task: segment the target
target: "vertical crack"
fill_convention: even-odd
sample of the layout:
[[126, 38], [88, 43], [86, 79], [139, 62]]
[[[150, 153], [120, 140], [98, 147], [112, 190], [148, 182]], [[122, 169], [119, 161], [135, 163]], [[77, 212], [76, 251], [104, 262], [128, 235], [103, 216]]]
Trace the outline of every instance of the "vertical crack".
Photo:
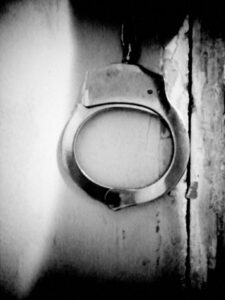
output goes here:
[[[190, 290], [191, 286], [191, 236], [190, 238], [191, 232], [191, 200], [188, 196], [188, 192], [191, 186], [191, 157], [190, 159], [187, 168], [187, 176], [186, 181], [187, 185], [186, 196], [187, 201], [186, 214], [186, 221], [187, 239], [187, 243], [186, 266], [186, 273], [185, 275], [186, 279], [186, 286], [188, 291]], [[192, 92], [192, 88], [193, 82], [192, 82], [193, 60], [193, 17], [190, 12], [189, 15], [189, 19], [188, 42], [189, 46], [188, 63], [188, 84], [187, 88], [189, 97], [188, 114], [188, 131], [190, 142], [190, 153], [191, 151], [191, 138], [192, 122], [191, 124], [192, 118], [192, 114], [194, 101]]]

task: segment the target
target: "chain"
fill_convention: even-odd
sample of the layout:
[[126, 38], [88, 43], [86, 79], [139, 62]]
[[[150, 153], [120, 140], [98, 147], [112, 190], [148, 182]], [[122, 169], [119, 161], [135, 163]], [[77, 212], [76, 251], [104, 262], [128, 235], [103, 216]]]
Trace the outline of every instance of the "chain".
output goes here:
[[130, 20], [125, 22], [124, 22], [121, 27], [121, 36], [122, 56], [122, 63], [131, 64], [136, 64], [138, 60], [140, 53], [140, 46], [138, 42], [137, 34], [137, 30], [134, 24], [135, 23]]

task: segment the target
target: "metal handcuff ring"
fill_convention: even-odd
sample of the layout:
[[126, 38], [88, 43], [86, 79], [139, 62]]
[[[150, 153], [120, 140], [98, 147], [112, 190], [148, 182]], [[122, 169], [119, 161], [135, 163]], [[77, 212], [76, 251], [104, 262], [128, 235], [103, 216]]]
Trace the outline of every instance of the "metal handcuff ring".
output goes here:
[[[166, 96], [163, 78], [161, 75], [154, 73], [141, 66], [130, 64], [124, 64], [118, 63], [87, 73], [81, 94], [81, 102], [77, 103], [72, 115], [63, 132], [61, 138], [59, 150], [59, 158], [61, 169], [65, 177], [83, 189], [93, 198], [104, 203], [114, 210], [133, 205], [144, 203], [158, 198], [173, 188], [178, 183], [186, 168], [189, 157], [189, 141], [188, 134], [177, 112], [171, 105]], [[101, 113], [115, 109], [125, 109], [154, 114], [164, 120], [171, 134], [173, 143], [173, 155], [169, 166], [163, 175], [155, 182], [146, 186], [138, 188], [129, 188], [119, 189], [112, 186], [105, 185], [92, 178], [83, 170], [78, 161], [75, 150], [78, 134], [83, 127], [91, 119]]]

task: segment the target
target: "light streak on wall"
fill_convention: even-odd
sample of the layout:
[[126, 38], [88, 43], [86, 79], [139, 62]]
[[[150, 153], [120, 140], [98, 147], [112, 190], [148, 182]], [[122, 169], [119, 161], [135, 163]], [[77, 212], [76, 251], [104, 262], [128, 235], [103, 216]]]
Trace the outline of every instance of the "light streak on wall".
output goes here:
[[4, 285], [22, 294], [26, 293], [35, 281], [38, 273], [45, 263], [48, 253], [48, 242], [53, 230], [53, 220], [57, 209], [61, 178], [57, 168], [56, 151], [59, 136], [68, 116], [70, 106], [64, 104], [72, 102], [74, 94], [72, 90], [74, 61], [76, 50], [74, 46], [71, 15], [68, 1], [23, 1], [9, 6], [7, 12], [1, 17], [0, 24], [0, 161], [0, 260], [1, 267], [0, 278]]

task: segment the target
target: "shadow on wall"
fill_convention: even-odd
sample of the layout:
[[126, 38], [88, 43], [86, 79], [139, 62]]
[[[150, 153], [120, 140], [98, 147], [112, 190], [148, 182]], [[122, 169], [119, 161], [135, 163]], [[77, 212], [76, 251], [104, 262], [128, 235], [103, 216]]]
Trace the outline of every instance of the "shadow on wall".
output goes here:
[[128, 17], [135, 22], [136, 29], [139, 37], [144, 41], [151, 39], [157, 39], [160, 43], [165, 44], [177, 33], [184, 20], [188, 10], [188, 1], [165, 1], [125, 0], [121, 1], [117, 0], [113, 1], [96, 0], [92, 1], [70, 0], [74, 11], [74, 15], [79, 19], [85, 22], [94, 22], [102, 24], [105, 26], [120, 26]]
[[[111, 1], [99, 0], [69, 0], [74, 10], [74, 15], [81, 20], [91, 22], [101, 23], [105, 26], [116, 25], [120, 25], [128, 15], [135, 19], [139, 32], [144, 40], [157, 37], [162, 44], [166, 44], [178, 31], [186, 15], [190, 14], [195, 18], [201, 19], [205, 26], [211, 34], [217, 35], [219, 33], [225, 34], [224, 18], [223, 1], [221, 0], [207, 1], [201, 0], [197, 1], [191, 0], [186, 0], [182, 1], [176, 0], [169, 1], [165, 0], [158, 1], [134, 0], [115, 0]], [[4, 14], [7, 10], [10, 4], [21, 2], [21, 0], [1, 0], [0, 9], [0, 14]]]
[[221, 0], [207, 1], [201, 0], [197, 1], [191, 0], [186, 0], [182, 1], [176, 0], [169, 1], [163, 0], [159, 1], [133, 0], [116, 0], [112, 1], [96, 0], [85, 0], [71, 0], [72, 7], [77, 18], [83, 19], [84, 21], [104, 23], [105, 26], [114, 24], [115, 25], [121, 24], [128, 15], [134, 18], [138, 28], [138, 32], [143, 40], [147, 40], [153, 38], [157, 38], [162, 44], [166, 44], [178, 31], [186, 15], [190, 15], [194, 18], [199, 18], [211, 35], [225, 34], [224, 18], [223, 1]]
[[[162, 300], [166, 299], [181, 300], [219, 300], [224, 292], [224, 288], [220, 277], [219, 284], [215, 283], [206, 289], [198, 290], [194, 290], [182, 288], [180, 282], [175, 283], [174, 278], [162, 276], [161, 278], [158, 278], [157, 282], [151, 284], [145, 283], [130, 282], [112, 281], [97, 280], [96, 278], [87, 278], [76, 275], [68, 269], [63, 271], [59, 271], [53, 270], [47, 273], [41, 278], [38, 281], [31, 293], [24, 300], [58, 299], [74, 300], [91, 299], [104, 300], [108, 298], [113, 299], [130, 299], [128, 300], [147, 299]], [[0, 290], [1, 300], [18, 300], [13, 296], [2, 290]]]

